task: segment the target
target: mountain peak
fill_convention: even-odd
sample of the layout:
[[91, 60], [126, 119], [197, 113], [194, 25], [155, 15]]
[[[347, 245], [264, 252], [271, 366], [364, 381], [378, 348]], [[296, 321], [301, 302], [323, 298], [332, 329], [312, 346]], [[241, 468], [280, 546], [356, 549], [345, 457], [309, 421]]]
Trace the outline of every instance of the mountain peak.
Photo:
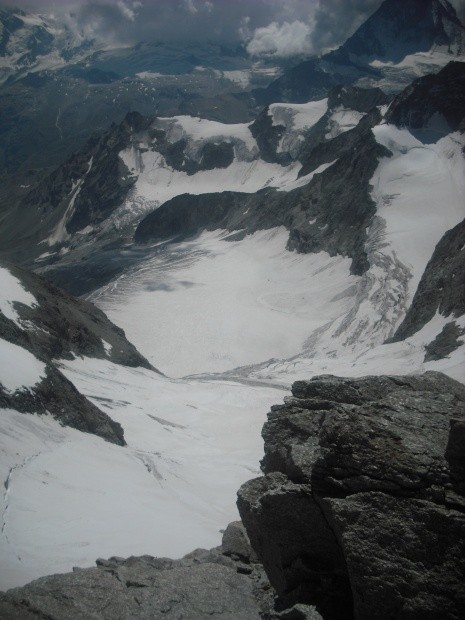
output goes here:
[[408, 55], [420, 52], [428, 52], [439, 47], [449, 54], [458, 55], [465, 53], [465, 28], [458, 18], [455, 10], [448, 0], [386, 0], [380, 7], [346, 42], [340, 49], [352, 56], [395, 62], [399, 62]]

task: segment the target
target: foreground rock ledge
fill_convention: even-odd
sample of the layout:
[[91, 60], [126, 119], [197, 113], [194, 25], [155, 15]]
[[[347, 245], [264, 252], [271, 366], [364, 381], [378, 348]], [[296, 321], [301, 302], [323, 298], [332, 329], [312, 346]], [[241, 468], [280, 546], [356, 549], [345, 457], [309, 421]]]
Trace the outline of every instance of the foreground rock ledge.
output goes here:
[[239, 491], [238, 507], [252, 544], [280, 598], [283, 608], [298, 603], [314, 603], [325, 618], [389, 619], [397, 618], [420, 619], [465, 618], [465, 387], [441, 374], [432, 372], [418, 377], [369, 377], [356, 380], [325, 376], [294, 384], [291, 397], [285, 399], [285, 405], [273, 407], [263, 430], [266, 453], [261, 465], [266, 476], [247, 482]]
[[246, 483], [239, 491], [238, 505], [249, 539], [241, 523], [229, 524], [220, 547], [210, 551], [199, 550], [178, 561], [150, 557], [98, 560], [98, 567], [44, 578], [0, 596], [0, 617], [5, 620], [164, 619], [201, 620], [208, 617], [228, 620], [279, 619], [283, 620], [390, 619], [428, 620], [465, 618], [465, 387], [437, 372], [415, 377], [372, 377], [349, 379], [325, 376], [293, 384], [293, 396], [285, 399], [285, 404], [273, 407], [263, 431], [265, 441], [264, 476]]

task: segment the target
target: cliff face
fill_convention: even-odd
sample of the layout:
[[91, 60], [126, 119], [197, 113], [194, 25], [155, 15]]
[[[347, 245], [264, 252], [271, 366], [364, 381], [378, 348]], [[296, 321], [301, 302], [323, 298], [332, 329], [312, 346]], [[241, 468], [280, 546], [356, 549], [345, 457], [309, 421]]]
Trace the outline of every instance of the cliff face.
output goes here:
[[327, 376], [293, 384], [293, 395], [281, 406], [273, 407], [263, 431], [266, 453], [261, 465], [265, 476], [246, 483], [239, 491], [238, 507], [252, 543], [285, 607], [298, 603], [314, 603], [325, 618], [349, 618], [353, 607], [355, 618], [459, 618], [465, 615], [465, 458], [463, 448], [465, 421], [465, 387], [437, 373], [428, 373], [420, 377], [369, 377], [355, 381]]

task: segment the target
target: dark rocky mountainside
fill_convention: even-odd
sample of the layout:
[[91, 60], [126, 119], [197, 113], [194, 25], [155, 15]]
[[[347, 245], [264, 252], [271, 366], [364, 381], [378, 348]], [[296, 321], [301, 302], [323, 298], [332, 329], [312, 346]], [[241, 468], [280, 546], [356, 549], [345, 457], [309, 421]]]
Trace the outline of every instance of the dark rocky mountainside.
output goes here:
[[[126, 338], [123, 330], [113, 324], [102, 311], [89, 302], [76, 298], [57, 288], [39, 276], [13, 265], [8, 265], [8, 271], [20, 280], [24, 288], [36, 297], [37, 305], [31, 308], [21, 303], [16, 303], [17, 312], [26, 326], [34, 329], [17, 330], [23, 332], [17, 337], [21, 339], [20, 345], [26, 347], [37, 357], [45, 361], [56, 358], [71, 359], [80, 355], [108, 359], [115, 363], [131, 367], [153, 368], [150, 364]], [[2, 319], [5, 325], [12, 322], [2, 315]], [[105, 349], [103, 341], [109, 346]]]
[[430, 128], [436, 132], [436, 141], [442, 133], [464, 129], [463, 122], [465, 115], [465, 62], [451, 62], [436, 75], [429, 75], [414, 81], [411, 85], [395, 98], [386, 115], [386, 121], [401, 127], [408, 127], [414, 130]]
[[423, 51], [428, 52], [435, 46], [445, 47], [449, 53], [462, 54], [465, 50], [465, 29], [457, 17], [455, 10], [447, 0], [385, 0], [380, 7], [343, 45], [340, 49], [351, 55], [368, 59], [380, 59], [392, 62], [399, 62], [407, 55]]
[[[40, 253], [40, 245], [47, 237], [51, 236], [50, 244], [60, 246], [70, 234], [103, 221], [122, 203], [136, 180], [125, 167], [119, 156], [119, 152], [129, 145], [133, 134], [149, 126], [152, 117], [144, 117], [137, 113], [129, 113], [119, 125], [112, 125], [109, 130], [102, 135], [91, 138], [83, 149], [72, 156], [49, 175], [45, 177], [14, 205], [4, 222], [0, 236], [3, 255], [8, 255], [8, 259], [14, 262], [24, 261], [24, 253], [31, 253], [31, 247]], [[60, 221], [62, 225], [59, 234], [52, 235], [60, 226]]]
[[453, 318], [465, 315], [465, 254], [464, 250], [465, 236], [465, 221], [462, 222], [446, 233], [436, 247], [423, 275], [412, 303], [403, 322], [399, 327], [392, 341], [397, 342], [411, 336], [427, 324], [437, 312], [444, 316]]
[[292, 396], [285, 400], [285, 405], [273, 407], [263, 431], [266, 453], [261, 465], [265, 476], [244, 484], [239, 493], [238, 506], [251, 541], [284, 605], [300, 602], [316, 604], [324, 618], [350, 618], [352, 606], [357, 619], [428, 618], [462, 618], [465, 613], [465, 466], [463, 446], [465, 422], [465, 387], [436, 372], [416, 377], [370, 377], [355, 380], [326, 376], [295, 383]]
[[81, 355], [107, 359], [126, 366], [153, 368], [126, 339], [123, 331], [111, 323], [103, 313], [90, 303], [76, 299], [51, 285], [38, 276], [13, 266], [8, 266], [8, 271], [19, 280], [24, 288], [35, 297], [37, 303], [31, 307], [18, 302], [13, 303], [19, 318], [17, 323], [0, 312], [0, 338], [30, 352], [37, 359], [45, 364], [45, 377], [32, 388], [12, 393], [0, 385], [0, 406], [14, 409], [26, 413], [50, 413], [63, 424], [85, 432], [93, 433], [115, 443], [125, 445], [122, 428], [83, 396], [60, 371], [58, 359], [70, 359]]
[[378, 10], [338, 49], [328, 53], [319, 58], [306, 61], [287, 71], [265, 89], [253, 91], [257, 101], [263, 105], [278, 101], [291, 101], [297, 103], [322, 98], [333, 87], [338, 84], [351, 84], [361, 79], [380, 80], [383, 76], [383, 71], [379, 68], [373, 68], [369, 63], [375, 60], [384, 62], [399, 63], [405, 56], [438, 48], [442, 48], [453, 56], [465, 54], [465, 28], [458, 18], [455, 10], [447, 0], [385, 0]]
[[363, 118], [357, 127], [313, 150], [306, 156], [304, 167], [309, 172], [324, 164], [335, 163], [317, 175], [306, 185], [289, 192], [265, 190], [252, 195], [232, 192], [205, 194], [198, 196], [186, 194], [174, 198], [142, 220], [136, 230], [135, 241], [141, 243], [188, 237], [204, 229], [213, 230], [222, 228], [242, 234], [284, 225], [290, 232], [288, 249], [306, 253], [324, 250], [332, 255], [341, 254], [352, 258], [352, 273], [362, 274], [368, 267], [365, 250], [366, 230], [375, 212], [375, 206], [370, 196], [370, 181], [380, 158], [390, 155], [389, 151], [376, 143], [370, 128], [381, 120], [380, 112], [375, 107], [372, 115]]
[[179, 561], [149, 557], [97, 560], [97, 567], [44, 578], [0, 595], [0, 613], [5, 620], [37, 618], [60, 620], [158, 618], [201, 620], [207, 617], [231, 619], [325, 620], [415, 618], [440, 618], [458, 620], [465, 614], [465, 463], [463, 445], [465, 434], [465, 387], [443, 375], [431, 372], [421, 376], [345, 379], [326, 375], [294, 384], [292, 397], [285, 398], [285, 404], [273, 407], [263, 430], [266, 453], [261, 465], [265, 476], [246, 483], [239, 491], [238, 505], [248, 536], [239, 522], [228, 525], [221, 547], [209, 551], [197, 550]]

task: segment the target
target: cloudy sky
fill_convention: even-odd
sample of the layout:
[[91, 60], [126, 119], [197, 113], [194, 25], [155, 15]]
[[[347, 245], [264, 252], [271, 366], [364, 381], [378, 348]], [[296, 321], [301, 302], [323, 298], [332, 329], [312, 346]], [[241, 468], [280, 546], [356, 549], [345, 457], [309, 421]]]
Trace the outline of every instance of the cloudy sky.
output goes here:
[[[82, 37], [94, 38], [106, 45], [131, 44], [146, 40], [197, 41], [209, 40], [228, 44], [246, 42], [249, 53], [253, 55], [267, 54], [281, 56], [314, 53], [340, 44], [372, 13], [380, 6], [383, 0], [81, 0], [0, 0], [0, 6], [15, 6], [53, 14], [63, 20]], [[461, 13], [465, 18], [465, 0], [452, 0]]]

